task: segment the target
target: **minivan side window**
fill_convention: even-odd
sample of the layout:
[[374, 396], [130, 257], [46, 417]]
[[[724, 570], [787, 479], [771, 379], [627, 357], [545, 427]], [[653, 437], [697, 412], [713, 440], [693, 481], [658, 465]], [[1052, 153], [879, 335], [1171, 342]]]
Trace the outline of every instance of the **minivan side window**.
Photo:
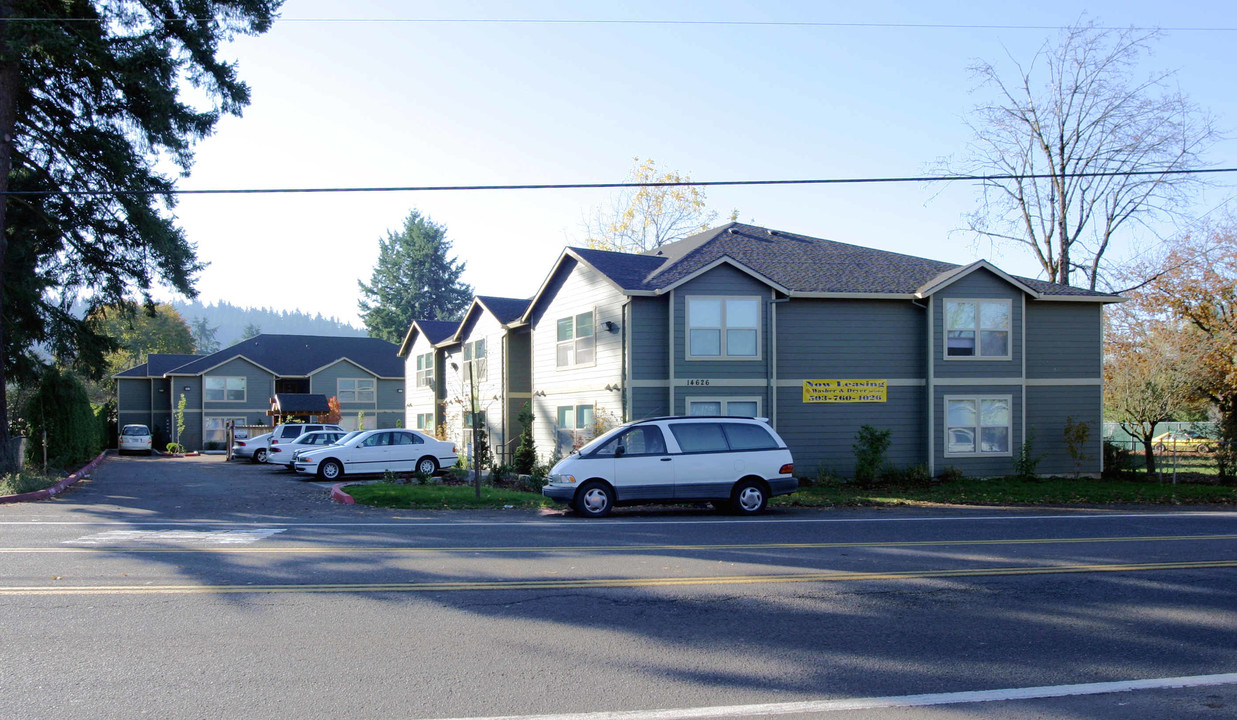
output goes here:
[[665, 440], [659, 427], [653, 426], [643, 426], [630, 429], [616, 436], [594, 451], [593, 456], [598, 457], [613, 457], [618, 455], [617, 450], [622, 447], [623, 451], [622, 456], [657, 455], [666, 454]]
[[718, 423], [677, 423], [669, 426], [683, 453], [715, 452], [724, 452], [730, 449], [722, 429], [722, 425]]
[[739, 451], [746, 450], [756, 450], [777, 449], [779, 446], [768, 430], [758, 425], [742, 423], [734, 423], [722, 425], [731, 450]]

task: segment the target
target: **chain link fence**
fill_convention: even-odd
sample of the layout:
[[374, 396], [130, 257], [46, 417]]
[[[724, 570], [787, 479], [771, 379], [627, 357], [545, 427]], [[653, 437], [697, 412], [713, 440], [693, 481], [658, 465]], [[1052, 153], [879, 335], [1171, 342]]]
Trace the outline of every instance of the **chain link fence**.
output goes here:
[[[1175, 484], [1179, 482], [1218, 484], [1222, 481], [1221, 469], [1226, 469], [1230, 475], [1237, 471], [1233, 461], [1237, 456], [1237, 447], [1232, 443], [1218, 441], [1216, 423], [1195, 422], [1191, 423], [1162, 423], [1157, 425], [1151, 447], [1156, 473], [1161, 481]], [[1145, 475], [1147, 468], [1147, 447], [1142, 441], [1135, 438], [1115, 424], [1104, 423], [1105, 472], [1120, 471]], [[1226, 460], [1228, 468], [1221, 468]]]

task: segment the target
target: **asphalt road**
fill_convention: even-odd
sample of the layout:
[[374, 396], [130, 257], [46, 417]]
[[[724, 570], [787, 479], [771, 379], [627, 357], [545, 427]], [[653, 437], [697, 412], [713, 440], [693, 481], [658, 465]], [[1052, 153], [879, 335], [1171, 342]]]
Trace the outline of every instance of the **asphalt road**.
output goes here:
[[564, 512], [399, 512], [331, 503], [322, 486], [272, 468], [208, 459], [111, 458], [74, 491], [52, 501], [0, 507], [0, 718], [158, 717], [443, 718], [576, 714], [596, 720], [707, 717], [945, 718], [1237, 718], [1237, 512], [1148, 508], [1048, 510], [930, 509], [819, 511], [777, 509], [757, 518], [727, 517], [699, 508], [620, 508], [607, 520], [584, 520]]

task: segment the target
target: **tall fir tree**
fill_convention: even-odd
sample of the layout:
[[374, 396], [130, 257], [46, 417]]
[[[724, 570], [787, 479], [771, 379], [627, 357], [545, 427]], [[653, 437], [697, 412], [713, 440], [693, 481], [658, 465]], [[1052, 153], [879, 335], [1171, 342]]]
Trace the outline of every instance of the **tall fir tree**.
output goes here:
[[460, 280], [466, 264], [449, 256], [452, 245], [447, 238], [447, 229], [413, 209], [400, 232], [389, 232], [385, 240], [380, 240], [380, 254], [369, 283], [358, 282], [363, 296], [359, 303], [361, 318], [371, 336], [399, 343], [414, 320], [455, 320], [460, 318], [472, 300], [472, 288]]
[[188, 172], [195, 142], [209, 134], [223, 114], [239, 115], [249, 100], [249, 88], [238, 78], [235, 64], [217, 57], [222, 44], [238, 34], [257, 35], [269, 29], [282, 0], [166, 0], [157, 4], [132, 0], [0, 0], [0, 197], [0, 357], [0, 467], [11, 467], [5, 380], [34, 378], [41, 364], [32, 351], [37, 344], [95, 376], [103, 370], [110, 342], [67, 310], [75, 292], [88, 289], [91, 309], [139, 297], [149, 306], [151, 286], [160, 282], [189, 297], [201, 266], [194, 247], [173, 220], [175, 179], [163, 169]]

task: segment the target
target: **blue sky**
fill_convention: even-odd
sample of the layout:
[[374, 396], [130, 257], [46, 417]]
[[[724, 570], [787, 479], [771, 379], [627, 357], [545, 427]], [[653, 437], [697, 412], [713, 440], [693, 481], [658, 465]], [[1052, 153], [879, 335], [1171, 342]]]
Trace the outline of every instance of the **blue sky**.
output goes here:
[[[950, 3], [945, 8], [917, 2], [628, 2], [617, 4], [554, 2], [337, 2], [289, 0], [271, 33], [237, 40], [224, 49], [253, 91], [243, 118], [224, 118], [215, 134], [198, 145], [196, 166], [183, 188], [239, 188], [603, 182], [623, 181], [637, 156], [703, 180], [900, 176], [924, 174], [938, 158], [962, 153], [969, 137], [963, 118], [977, 101], [968, 67], [977, 59], [1025, 61], [1057, 31], [1044, 29], [430, 22], [405, 20], [572, 19], [1065, 26], [1085, 15], [1107, 25], [1228, 30], [1167, 30], [1145, 70], [1172, 69], [1182, 90], [1229, 129], [1237, 119], [1236, 73], [1237, 6], [1220, 2]], [[357, 324], [357, 280], [369, 280], [381, 238], [415, 208], [448, 227], [455, 254], [467, 264], [465, 278], [480, 295], [531, 296], [565, 244], [582, 244], [582, 219], [610, 196], [606, 190], [182, 197], [176, 215], [209, 267], [198, 280], [202, 300], [318, 312]], [[983, 256], [1013, 273], [1036, 276], [1038, 267], [1018, 249], [981, 244], [957, 230], [978, 199], [974, 186], [958, 183], [946, 186], [904, 185], [709, 188], [709, 203], [724, 215], [737, 208], [742, 221], [820, 237], [964, 264]], [[1237, 166], [1236, 141], [1224, 141], [1207, 158], [1216, 166]], [[1232, 188], [1220, 185], [1198, 199], [1199, 216], [1227, 200]], [[1152, 239], [1146, 234], [1123, 239], [1117, 254], [1144, 252]]]

